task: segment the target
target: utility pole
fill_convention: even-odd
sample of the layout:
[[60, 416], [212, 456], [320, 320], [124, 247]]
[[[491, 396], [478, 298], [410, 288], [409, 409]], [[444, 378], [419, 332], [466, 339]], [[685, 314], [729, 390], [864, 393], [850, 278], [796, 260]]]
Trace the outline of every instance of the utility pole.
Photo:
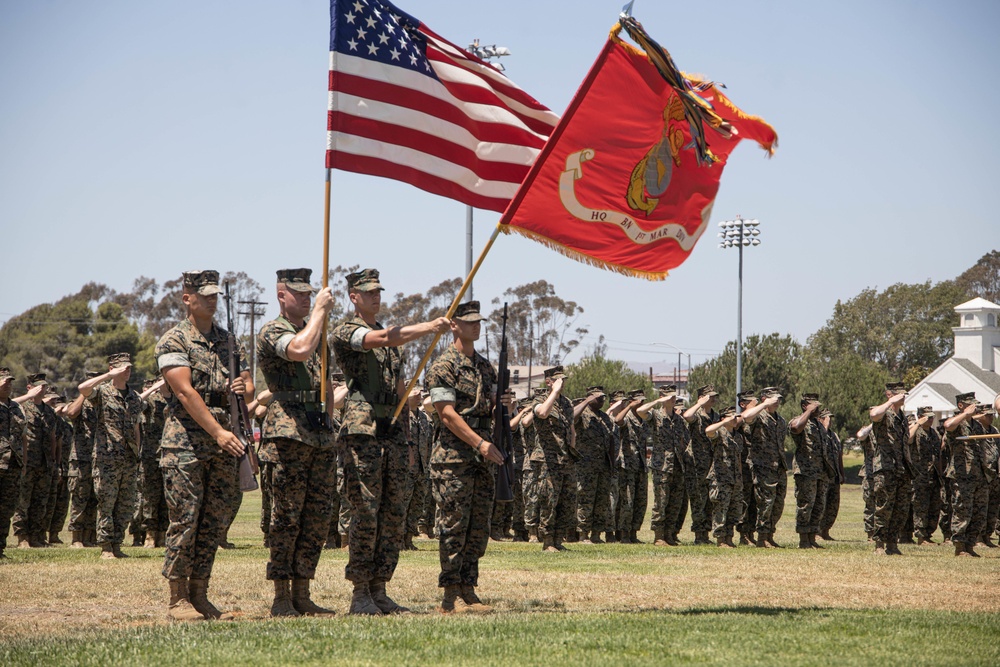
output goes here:
[[758, 220], [744, 220], [739, 214], [735, 220], [719, 222], [719, 226], [724, 230], [717, 235], [722, 239], [719, 248], [726, 248], [737, 247], [739, 256], [738, 273], [737, 324], [736, 357], [736, 393], [742, 392], [742, 299], [743, 277], [743, 247], [757, 246], [761, 243], [758, 237], [760, 233]]
[[255, 326], [256, 318], [265, 316], [264, 312], [257, 312], [258, 306], [267, 306], [266, 302], [262, 302], [254, 300], [240, 300], [237, 304], [249, 306], [249, 311], [239, 311], [238, 314], [250, 317], [250, 336], [252, 352], [251, 355], [251, 376], [254, 382], [257, 383], [257, 353], [255, 339]]

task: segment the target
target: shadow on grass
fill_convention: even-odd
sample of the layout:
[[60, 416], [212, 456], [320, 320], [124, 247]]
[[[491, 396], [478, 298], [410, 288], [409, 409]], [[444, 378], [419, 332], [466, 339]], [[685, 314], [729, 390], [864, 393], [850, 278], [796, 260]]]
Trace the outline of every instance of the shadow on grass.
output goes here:
[[777, 616], [786, 614], [811, 613], [830, 610], [833, 608], [816, 606], [795, 608], [783, 607], [739, 606], [732, 607], [714, 607], [677, 610], [661, 610], [683, 616], [693, 616], [715, 614], [736, 614], [762, 616]]

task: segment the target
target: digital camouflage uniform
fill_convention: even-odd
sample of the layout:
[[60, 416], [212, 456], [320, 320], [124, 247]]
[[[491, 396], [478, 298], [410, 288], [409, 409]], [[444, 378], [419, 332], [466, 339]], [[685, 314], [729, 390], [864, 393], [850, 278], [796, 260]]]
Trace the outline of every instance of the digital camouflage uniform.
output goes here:
[[74, 440], [69, 462], [68, 483], [70, 494], [70, 513], [68, 529], [73, 532], [88, 532], [93, 530], [96, 536], [96, 523], [97, 501], [94, 491], [93, 469], [93, 454], [97, 423], [97, 411], [89, 397], [83, 400], [79, 414], [73, 419]]
[[986, 478], [985, 462], [980, 445], [976, 440], [962, 441], [957, 438], [982, 433], [982, 427], [978, 424], [967, 420], [946, 435], [946, 447], [945, 476], [951, 482], [952, 500], [952, 533], [951, 540], [957, 545], [972, 547], [985, 528], [988, 494]]
[[0, 401], [0, 555], [3, 552], [10, 529], [10, 521], [16, 509], [20, 491], [20, 486], [23, 467], [24, 427], [24, 416], [19, 406], [11, 400]]
[[[234, 497], [240, 493], [237, 458], [221, 449], [218, 445], [185, 410], [175, 394], [168, 397], [168, 409], [161, 441], [160, 465], [164, 479], [164, 490], [170, 521], [167, 533], [163, 576], [169, 580], [190, 579], [202, 580], [210, 578], [217, 549], [233, 517]], [[204, 400], [212, 416], [223, 428], [230, 429], [228, 404], [230, 380], [228, 370], [229, 340], [227, 331], [213, 324], [208, 334], [202, 334], [189, 319], [185, 319], [163, 335], [157, 344], [155, 354], [159, 370], [181, 366], [191, 368], [191, 386]], [[244, 351], [237, 349], [236, 354], [239, 373], [247, 369]]]
[[426, 528], [426, 524], [421, 525], [425, 508], [427, 501], [426, 496], [432, 492], [429, 486], [430, 473], [429, 468], [430, 463], [429, 459], [432, 437], [432, 423], [428, 416], [422, 409], [418, 408], [410, 413], [410, 438], [414, 445], [415, 449], [413, 453], [415, 465], [409, 467], [408, 498], [406, 505], [406, 532], [410, 537], [418, 535], [421, 527]]
[[[489, 540], [491, 515], [495, 493], [496, 468], [446, 427], [442, 427], [433, 446], [430, 463], [432, 490], [440, 511], [438, 527], [440, 564], [439, 587], [458, 585], [478, 586], [479, 561], [485, 553]], [[427, 372], [425, 382], [434, 403], [453, 402], [455, 411], [482, 438], [489, 441], [492, 435], [491, 398], [496, 390], [497, 373], [490, 363], [477, 352], [471, 359], [452, 345], [436, 359]]]
[[707, 437], [713, 446], [713, 459], [708, 473], [709, 489], [709, 498], [712, 504], [712, 536], [730, 543], [734, 533], [734, 528], [742, 515], [743, 507], [742, 486], [743, 482], [742, 469], [743, 454], [741, 441], [725, 428], [720, 428]]
[[141, 399], [133, 389], [117, 390], [110, 381], [95, 387], [90, 398], [97, 412], [97, 422], [93, 468], [95, 491], [97, 502], [97, 540], [99, 544], [119, 545], [123, 542], [126, 529], [134, 514], [138, 471], [138, 454], [140, 443], [136, 441], [136, 429], [142, 409]]
[[369, 331], [384, 329], [380, 322], [371, 327], [359, 316], [355, 316], [333, 329], [332, 346], [338, 363], [345, 376], [350, 392], [346, 399], [339, 439], [344, 443], [344, 470], [346, 493], [353, 514], [349, 534], [349, 560], [345, 570], [346, 579], [355, 583], [391, 580], [398, 562], [404, 528], [404, 495], [408, 473], [408, 448], [403, 430], [399, 423], [390, 426], [392, 414], [398, 402], [397, 389], [402, 369], [401, 352], [396, 348], [387, 347], [364, 350], [363, 338]]
[[872, 491], [874, 500], [873, 535], [877, 542], [892, 544], [896, 542], [906, 521], [906, 514], [912, 489], [905, 453], [905, 445], [908, 438], [908, 426], [902, 413], [889, 408], [881, 420], [873, 424]]
[[814, 534], [819, 532], [826, 496], [828, 474], [826, 469], [825, 442], [821, 425], [814, 414], [809, 417], [801, 433], [790, 432], [795, 446], [793, 461], [793, 472], [795, 484], [796, 514], [796, 532], [802, 535]]
[[913, 517], [916, 536], [928, 541], [937, 529], [941, 510], [941, 484], [938, 467], [941, 448], [941, 438], [933, 428], [927, 429], [918, 426], [912, 447], [913, 477]]
[[622, 435], [621, 440], [624, 466], [619, 478], [619, 510], [617, 516], [617, 528], [627, 534], [637, 532], [641, 527], [648, 503], [648, 483], [646, 454], [651, 431], [644, 421], [632, 410], [626, 416], [620, 425]]
[[861, 486], [862, 497], [864, 505], [863, 516], [863, 522], [866, 533], [870, 540], [874, 539], [874, 517], [875, 505], [873, 489], [874, 476], [872, 470], [874, 451], [874, 435], [870, 430], [867, 435], [860, 439], [863, 453], [863, 464], [860, 473], [862, 479]]
[[165, 424], [167, 401], [158, 389], [146, 398], [140, 421], [141, 435], [140, 465], [142, 486], [141, 529], [145, 532], [165, 532], [169, 525], [168, 511], [164, 494], [164, 484], [162, 472], [159, 465], [160, 451], [160, 444]]
[[321, 383], [326, 379], [321, 376], [321, 355], [317, 349], [304, 363], [288, 360], [287, 347], [301, 329], [281, 315], [262, 327], [257, 340], [258, 365], [273, 396], [261, 437], [264, 447], [272, 450], [271, 490], [272, 506], [269, 533], [270, 559], [267, 566], [267, 580], [313, 579], [328, 532], [336, 481], [335, 433], [322, 427]]
[[[264, 546], [269, 548], [269, 532], [273, 506], [272, 497], [272, 485], [273, 467], [276, 457], [273, 447], [261, 440], [258, 445], [258, 462], [260, 474], [261, 512], [260, 529], [264, 536]], [[266, 413], [264, 418], [258, 421], [259, 432], [263, 433], [267, 420]]]
[[766, 409], [761, 411], [749, 426], [749, 453], [748, 458], [751, 467], [757, 517], [757, 532], [769, 535], [775, 534], [777, 524], [783, 513], [787, 488], [787, 468], [785, 458], [784, 442], [788, 429], [787, 423], [777, 412], [771, 413]]
[[742, 482], [741, 514], [736, 525], [736, 529], [741, 535], [741, 544], [743, 538], [753, 541], [753, 535], [757, 522], [757, 513], [756, 498], [754, 493], [752, 468], [750, 464], [750, 425], [743, 423], [733, 432], [733, 436], [738, 442], [743, 457], [740, 463]]
[[[541, 419], [536, 412], [532, 422], [535, 432], [535, 444], [531, 457], [535, 488], [537, 489], [539, 518], [538, 523], [538, 536], [541, 541], [550, 540], [558, 542], [576, 531], [576, 484], [574, 467], [570, 455], [570, 430], [573, 425], [573, 406], [569, 400], [560, 393], [547, 419]], [[545, 401], [544, 397], [535, 395], [535, 410]]]
[[[1000, 449], [998, 445], [1000, 438], [996, 439], [991, 438], [982, 440], [980, 442], [984, 464], [984, 469], [987, 492], [987, 506], [984, 530], [979, 534], [979, 541], [985, 543], [997, 529], [998, 514], [1000, 514]], [[983, 432], [997, 434], [998, 430], [995, 425], [983, 426]]]
[[[524, 454], [522, 460], [522, 486], [525, 530], [529, 533], [537, 533], [539, 522], [540, 501], [539, 494], [538, 477], [542, 469], [545, 458], [538, 442], [534, 420], [528, 425], [521, 424], [515, 437], [520, 437]], [[532, 406], [539, 399], [543, 400], [548, 394], [548, 388], [544, 385], [533, 389]]]
[[578, 493], [577, 526], [580, 533], [585, 537], [605, 529], [610, 519], [610, 482], [612, 474], [612, 453], [616, 450], [613, 422], [606, 412], [588, 406], [580, 414], [576, 422], [576, 447], [581, 457], [577, 465], [577, 489]]
[[41, 543], [45, 541], [44, 533], [47, 528], [44, 521], [51, 486], [56, 466], [53, 456], [58, 418], [51, 407], [43, 403], [37, 404], [29, 400], [21, 405], [25, 425], [24, 429], [26, 444], [23, 473], [21, 479], [18, 503], [13, 519], [13, 532], [21, 540], [27, 540]]
[[829, 479], [824, 505], [824, 511], [820, 523], [820, 532], [827, 535], [834, 524], [839, 514], [841, 494], [841, 486], [844, 481], [841, 465], [843, 447], [839, 436], [831, 429], [824, 429], [826, 441], [826, 456], [829, 467], [828, 471]]
[[695, 414], [695, 420], [687, 423], [690, 439], [686, 456], [693, 465], [685, 466], [686, 483], [691, 513], [691, 531], [695, 533], [711, 531], [713, 513], [711, 501], [709, 497], [708, 472], [711, 466], [713, 449], [705, 433], [705, 429], [720, 419], [714, 409], [707, 413], [700, 407]]
[[68, 475], [69, 459], [74, 439], [72, 423], [68, 419], [57, 415], [57, 435], [59, 456], [51, 487], [45, 516], [43, 523], [51, 536], [57, 536], [65, 524], [68, 512], [70, 500], [68, 485]]

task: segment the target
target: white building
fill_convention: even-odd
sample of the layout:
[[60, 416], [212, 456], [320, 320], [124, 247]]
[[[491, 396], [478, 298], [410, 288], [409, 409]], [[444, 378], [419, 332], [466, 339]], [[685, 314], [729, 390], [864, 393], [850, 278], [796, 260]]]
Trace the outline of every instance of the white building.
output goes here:
[[976, 298], [954, 308], [959, 315], [959, 326], [953, 328], [955, 338], [954, 355], [933, 371], [910, 391], [904, 404], [904, 411], [911, 412], [922, 406], [932, 406], [938, 418], [950, 416], [956, 408], [955, 395], [974, 391], [979, 402], [991, 404], [1000, 392], [1000, 329], [997, 325], [1000, 317], [1000, 306], [981, 298]]

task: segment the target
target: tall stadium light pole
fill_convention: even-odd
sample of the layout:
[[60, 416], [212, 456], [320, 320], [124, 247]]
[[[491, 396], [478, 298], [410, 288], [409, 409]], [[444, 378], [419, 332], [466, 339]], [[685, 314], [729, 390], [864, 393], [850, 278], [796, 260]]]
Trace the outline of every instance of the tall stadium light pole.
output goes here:
[[[489, 64], [499, 71], [504, 71], [504, 66], [500, 63], [491, 61], [510, 55], [510, 51], [505, 47], [493, 45], [481, 45], [478, 37], [467, 47], [467, 51]], [[473, 209], [472, 205], [467, 205], [466, 216], [466, 276], [472, 272], [473, 262]], [[473, 300], [473, 286], [470, 282], [467, 292], [468, 299]]]
[[736, 387], [737, 394], [742, 392], [742, 298], [743, 276], [743, 247], [756, 246], [760, 244], [759, 235], [759, 220], [744, 220], [741, 216], [737, 216], [735, 220], [719, 222], [719, 227], [723, 229], [718, 234], [721, 240], [718, 247], [725, 248], [737, 247], [739, 256], [738, 282], [737, 332], [736, 347], [737, 368]]

